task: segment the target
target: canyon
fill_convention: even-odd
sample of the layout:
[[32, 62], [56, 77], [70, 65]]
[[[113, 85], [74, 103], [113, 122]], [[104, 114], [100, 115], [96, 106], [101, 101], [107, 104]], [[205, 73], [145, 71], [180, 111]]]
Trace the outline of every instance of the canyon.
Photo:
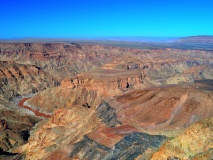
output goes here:
[[142, 49], [104, 45], [62, 42], [40, 43], [6, 43], [0, 43], [0, 159], [52, 160], [85, 159], [109, 160], [114, 159], [158, 160], [177, 159], [209, 160], [213, 158], [213, 133], [212, 128], [213, 106], [213, 51], [209, 50], [179, 49], [174, 48]]

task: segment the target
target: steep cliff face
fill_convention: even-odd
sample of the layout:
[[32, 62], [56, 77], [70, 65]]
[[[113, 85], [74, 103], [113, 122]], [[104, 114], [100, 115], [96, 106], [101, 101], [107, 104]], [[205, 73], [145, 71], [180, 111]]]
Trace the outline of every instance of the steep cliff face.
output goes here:
[[182, 133], [180, 134], [176, 137], [174, 139], [170, 140], [162, 146], [158, 152], [153, 155], [152, 160], [166, 160], [168, 156], [172, 156], [185, 159], [207, 159], [211, 159], [213, 155], [212, 153], [213, 141], [213, 118], [208, 118], [208, 119], [198, 122], [191, 126]]
[[[40, 119], [33, 116], [30, 116], [21, 112], [14, 106], [9, 102], [1, 100], [0, 101], [0, 150], [0, 159], [4, 159], [8, 158], [6, 156], [10, 155], [11, 157], [16, 156], [11, 153], [12, 149], [24, 144], [27, 143], [28, 139], [30, 135], [30, 130], [32, 130], [32, 128]], [[17, 155], [17, 158], [22, 156]]]
[[[125, 136], [130, 136], [136, 132], [147, 132], [151, 133], [164, 134], [168, 136], [173, 136], [192, 124], [202, 119], [213, 115], [212, 104], [212, 93], [208, 92], [202, 91], [202, 86], [177, 86], [155, 87], [148, 88], [141, 90], [131, 91], [111, 98], [105, 99], [101, 104], [101, 98], [104, 98], [103, 93], [94, 83], [91, 79], [87, 80], [71, 81], [72, 87], [66, 87], [70, 85], [69, 83], [64, 86], [46, 90], [29, 100], [29, 104], [33, 101], [44, 107], [39, 109], [52, 112], [57, 108], [62, 108], [55, 112], [51, 120], [36, 129], [26, 148], [28, 159], [39, 156], [37, 159], [52, 159], [56, 158], [65, 159], [79, 158], [77, 159], [90, 158], [105, 159], [112, 158], [119, 158], [129, 159], [128, 155], [143, 157], [150, 156], [160, 145], [162, 140], [158, 141], [156, 147], [150, 144], [146, 146], [146, 142], [142, 142], [135, 148], [135, 143], [134, 138], [127, 144], [133, 146], [124, 151], [129, 154], [123, 155], [123, 149], [114, 150], [119, 143], [123, 143]], [[79, 142], [73, 145], [75, 141], [71, 138], [66, 137], [75, 137]], [[39, 154], [32, 151], [35, 147], [39, 150]], [[68, 135], [68, 128], [75, 128], [71, 133], [70, 130]], [[64, 151], [55, 146], [60, 146], [63, 145]], [[58, 107], [54, 108], [52, 104], [57, 104]], [[66, 133], [59, 136], [61, 132]], [[58, 97], [60, 98], [52, 98], [52, 96]], [[49, 131], [54, 129], [54, 133]], [[72, 105], [73, 108], [68, 110]], [[78, 119], [78, 123], [74, 121]], [[78, 103], [78, 106], [73, 106]], [[152, 136], [150, 139], [154, 139]]]
[[[0, 72], [2, 81], [1, 86], [1, 91], [4, 98], [10, 99], [15, 96], [43, 90], [49, 87], [56, 86], [62, 81], [62, 86], [70, 87], [72, 88], [78, 86], [83, 79], [84, 83], [89, 80], [93, 79], [95, 82], [98, 89], [118, 88], [125, 89], [129, 87], [137, 88], [142, 82], [149, 86], [152, 85], [160, 85], [168, 83], [180, 83], [175, 77], [179, 75], [186, 75], [185, 71], [190, 70], [191, 67], [198, 66], [207, 66], [212, 67], [213, 60], [212, 52], [204, 51], [187, 50], [167, 49], [139, 50], [141, 49], [127, 49], [115, 47], [95, 45], [82, 45], [70, 43], [0, 43], [1, 72]], [[208, 69], [203, 71], [201, 75], [199, 71], [193, 76], [189, 76], [189, 80], [180, 80], [182, 82], [207, 78], [212, 78], [211, 69]], [[95, 72], [89, 72], [86, 77], [68, 78], [72, 75], [76, 75], [85, 71], [93, 70], [96, 69]], [[102, 78], [88, 78], [90, 74], [99, 76]], [[102, 71], [96, 71], [102, 66]]]
[[98, 46], [90, 46], [67, 43], [5, 43], [0, 45], [0, 56], [2, 60], [7, 61], [14, 61], [18, 63], [20, 62], [24, 64], [28, 64], [35, 65], [50, 73], [53, 76], [57, 77], [58, 79], [62, 78], [62, 79], [70, 75], [74, 75], [80, 72], [91, 70], [101, 66], [106, 63], [111, 62], [116, 56], [118, 54], [119, 48], [108, 47]]
[[[212, 104], [212, 92], [208, 92], [202, 91], [202, 88], [194, 89], [194, 86], [169, 86], [165, 87], [146, 88], [142, 90], [132, 91], [110, 98], [104, 99], [96, 109], [92, 107], [91, 108], [80, 105], [68, 105], [55, 111], [51, 119], [44, 123], [37, 126], [30, 138], [29, 143], [19, 150], [20, 153], [26, 152], [27, 159], [32, 159], [36, 157], [36, 159], [96, 159], [116, 159], [120, 158], [125, 159], [146, 158], [152, 155], [156, 150], [167, 138], [163, 136], [151, 135], [148, 134], [162, 134], [168, 136], [174, 136], [192, 124], [200, 120], [213, 115]], [[176, 150], [173, 151], [178, 154], [174, 154], [175, 157], [180, 153]], [[67, 91], [72, 91], [80, 88], [75, 88]], [[174, 155], [167, 154], [166, 158]], [[143, 131], [149, 133], [144, 135]]]
[[[26, 159], [97, 159], [139, 159], [150, 158], [167, 138], [161, 135], [173, 137], [189, 126], [205, 118], [213, 116], [213, 108], [212, 81], [204, 82], [203, 79], [213, 79], [212, 69], [213, 65], [213, 54], [209, 51], [183, 50], [173, 49], [154, 49], [150, 50], [128, 49], [95, 45], [82, 45], [67, 43], [5, 43], [0, 45], [0, 104], [0, 116], [4, 117], [0, 121], [0, 152], [10, 152], [26, 154]], [[180, 157], [194, 156], [194, 159], [209, 157], [212, 153], [209, 138], [202, 137], [199, 143], [198, 137], [194, 141], [201, 144], [195, 150], [192, 145], [196, 146], [190, 136], [196, 133], [183, 133], [182, 137], [168, 141], [160, 150], [165, 159], [178, 156], [181, 146], [182, 148]], [[49, 115], [50, 119], [44, 119], [38, 123], [41, 119], [34, 117], [31, 113], [26, 116], [26, 112], [12, 105], [9, 101], [14, 100], [14, 97], [20, 97], [34, 92], [38, 92], [24, 104]], [[207, 137], [211, 137], [211, 127], [200, 127], [207, 133]], [[176, 84], [181, 82], [190, 84], [161, 86], [167, 84]], [[171, 146], [178, 146], [170, 150], [164, 146]], [[185, 138], [189, 138], [185, 145], [183, 141]], [[199, 83], [191, 84], [195, 81], [199, 79]], [[29, 130], [37, 123], [31, 132]], [[27, 144], [25, 142], [31, 134]], [[202, 153], [197, 151], [202, 149]], [[201, 134], [200, 129], [197, 133]], [[204, 148], [200, 147], [205, 144]]]
[[15, 64], [17, 63], [5, 61], [1, 61], [0, 64], [0, 87], [1, 85], [0, 92], [0, 98], [5, 99], [11, 100], [15, 97], [32, 93], [35, 93], [39, 91], [44, 90], [47, 88], [52, 87], [59, 85], [59, 82], [47, 73], [43, 71], [39, 67], [31, 65]]
[[[30, 65], [18, 64], [12, 61], [0, 61], [0, 155], [0, 159], [6, 159], [6, 155], [14, 156], [11, 152], [14, 148], [24, 144], [27, 142], [30, 135], [30, 132], [35, 124], [41, 120], [41, 119], [34, 116], [29, 112], [24, 110], [19, 109], [16, 105], [15, 99], [19, 98], [25, 95], [37, 92], [44, 90], [49, 87], [57, 86], [59, 82], [40, 68], [34, 65]], [[18, 157], [23, 157], [21, 156], [15, 156]]]
[[84, 88], [97, 90], [114, 89], [114, 90], [119, 89], [127, 90], [129, 88], [137, 88], [142, 87], [145, 80], [145, 76], [143, 72], [143, 71], [136, 69], [132, 70], [116, 69], [106, 70], [108, 69], [102, 69], [100, 70], [96, 70], [84, 73], [82, 73], [73, 78], [63, 80], [61, 84], [61, 86], [66, 88], [69, 89], [80, 87]]
[[119, 126], [119, 123], [117, 127], [111, 128], [105, 125], [105, 122], [108, 121], [107, 117], [102, 118], [102, 120], [97, 117], [97, 113], [94, 113], [94, 110], [80, 106], [72, 106], [72, 107], [56, 110], [53, 115], [52, 118], [45, 122], [36, 125], [36, 129], [32, 132], [29, 141], [29, 143], [15, 150], [16, 153], [26, 153], [26, 159], [52, 159], [50, 160], [59, 159], [63, 160], [68, 159], [116, 159], [120, 158], [125, 159], [133, 159], [141, 155], [145, 157], [149, 155], [149, 156], [162, 144], [166, 137], [162, 136], [149, 135], [147, 134], [138, 132], [138, 130], [132, 126], [128, 125], [123, 126]]
[[[196, 65], [207, 64], [212, 65], [212, 56], [211, 52], [205, 51], [188, 50], [166, 49], [141, 50], [139, 49], [127, 49], [115, 47], [95, 45], [82, 45], [70, 43], [2, 43], [0, 46], [0, 56], [2, 61], [14, 61], [18, 63], [35, 65], [46, 71], [54, 77], [56, 77], [61, 80], [71, 75], [75, 75], [79, 73], [99, 68], [105, 65], [105, 64], [117, 63], [120, 69], [123, 67], [130, 69], [137, 68], [143, 68], [147, 69], [154, 68], [154, 73], [149, 77], [157, 78], [155, 72], [162, 76], [159, 78], [161, 79], [165, 76], [173, 76], [183, 69], [183, 67], [187, 67], [184, 63], [187, 63], [187, 65]], [[113, 66], [105, 66], [105, 69]], [[183, 63], [183, 65], [178, 64]], [[119, 64], [122, 62], [122, 65]], [[162, 72], [163, 74], [159, 74]], [[190, 63], [187, 62], [194, 62]]]
[[139, 70], [134, 70], [130, 71], [126, 70], [97, 70], [93, 71], [80, 74], [72, 78], [67, 78], [61, 82], [61, 86], [56, 88], [51, 89], [41, 92], [33, 97], [27, 101], [27, 104], [35, 108], [40, 109], [45, 112], [50, 112], [50, 113], [54, 111], [54, 109], [61, 108], [66, 106], [78, 104], [82, 105], [87, 104], [93, 108], [96, 108], [99, 103], [100, 103], [101, 99], [110, 96], [112, 96], [123, 93], [125, 91], [135, 88], [140, 88], [148, 85], [144, 76]]
[[[101, 124], [98, 118], [93, 115], [94, 110], [89, 109], [82, 106], [71, 106], [63, 109], [56, 110], [52, 116], [52, 118], [45, 122], [45, 121], [41, 122], [41, 123], [36, 125], [36, 129], [30, 134], [32, 134], [27, 145], [23, 146], [16, 150], [16, 152], [26, 152], [26, 159], [45, 159], [49, 157], [52, 153], [57, 151], [63, 149], [64, 156], [70, 153], [68, 150], [70, 145], [75, 143], [83, 139], [84, 135], [90, 132], [95, 128]], [[60, 158], [61, 157], [56, 157], [52, 159]]]

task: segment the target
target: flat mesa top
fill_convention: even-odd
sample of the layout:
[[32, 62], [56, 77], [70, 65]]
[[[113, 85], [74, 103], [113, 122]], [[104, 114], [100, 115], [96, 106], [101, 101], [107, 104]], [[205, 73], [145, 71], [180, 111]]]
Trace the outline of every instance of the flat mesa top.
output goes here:
[[99, 79], [104, 80], [101, 78], [111, 78], [109, 79], [120, 77], [127, 77], [137, 75], [141, 72], [140, 71], [135, 69], [136, 70], [132, 70], [118, 69], [112, 69], [114, 70], [108, 69], [101, 69], [97, 70], [91, 71], [85, 73], [79, 74], [78, 77], [86, 77], [95, 79]]

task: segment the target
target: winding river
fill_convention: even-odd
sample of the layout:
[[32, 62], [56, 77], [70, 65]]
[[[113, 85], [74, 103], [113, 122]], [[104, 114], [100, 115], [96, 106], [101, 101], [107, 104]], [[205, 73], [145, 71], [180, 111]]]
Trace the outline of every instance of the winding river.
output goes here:
[[39, 111], [34, 109], [30, 107], [25, 105], [24, 103], [29, 99], [31, 98], [24, 98], [21, 100], [20, 101], [18, 104], [19, 107], [32, 111], [36, 116], [38, 116], [46, 118], [51, 118], [51, 115], [50, 115], [43, 113], [39, 112]]

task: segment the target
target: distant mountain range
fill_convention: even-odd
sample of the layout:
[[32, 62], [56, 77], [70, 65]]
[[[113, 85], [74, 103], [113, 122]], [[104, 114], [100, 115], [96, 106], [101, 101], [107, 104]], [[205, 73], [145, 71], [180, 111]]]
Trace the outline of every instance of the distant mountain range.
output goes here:
[[168, 42], [173, 42], [180, 39], [180, 37], [160, 37], [144, 36], [136, 36], [132, 37], [103, 37], [93, 38], [94, 41], [94, 39], [99, 40], [104, 40], [119, 41], [126, 41], [141, 42], [165, 42], [170, 43]]
[[208, 43], [213, 44], [213, 36], [205, 35], [202, 35], [200, 36], [179, 37], [166, 37], [148, 36], [122, 36], [115, 36], [97, 37], [81, 37], [55, 38], [46, 38], [40, 37], [42, 38], [36, 37], [18, 38], [4, 39], [0, 39], [0, 41], [23, 42], [53, 42], [58, 41], [56, 42], [62, 41], [60, 42], [69, 41], [87, 41], [85, 42], [92, 41], [118, 41], [137, 42], [149, 42], [168, 43]]
[[213, 36], [192, 36], [190, 37], [184, 37], [177, 40], [177, 42], [184, 43], [201, 43], [204, 44], [202, 43], [209, 44], [213, 44]]
[[175, 42], [175, 41], [180, 39], [180, 37], [164, 37], [140, 36], [128, 36], [124, 37], [120, 36], [108, 36], [104, 37], [79, 37], [61, 38], [42, 38], [36, 37], [18, 38], [4, 39], [0, 39], [0, 41], [7, 41], [30, 42], [47, 42], [62, 41], [60, 42], [69, 41], [73, 41], [71, 40], [80, 41], [119, 41], [136, 42], [164, 42], [168, 43], [171, 42]]
[[40, 43], [44, 43], [59, 42], [84, 44], [97, 45], [113, 46], [125, 48], [149, 49], [170, 48], [184, 49], [205, 50], [209, 50], [213, 51], [213, 36], [209, 36], [208, 35], [204, 36], [200, 36], [180, 37], [146, 37], [142, 36], [134, 37], [86, 37], [78, 38], [80, 37], [64, 38], [34, 38], [32, 37], [26, 38], [2, 39], [0, 39], [0, 42], [10, 42], [14, 43], [15, 42], [24, 43], [35, 42]]

